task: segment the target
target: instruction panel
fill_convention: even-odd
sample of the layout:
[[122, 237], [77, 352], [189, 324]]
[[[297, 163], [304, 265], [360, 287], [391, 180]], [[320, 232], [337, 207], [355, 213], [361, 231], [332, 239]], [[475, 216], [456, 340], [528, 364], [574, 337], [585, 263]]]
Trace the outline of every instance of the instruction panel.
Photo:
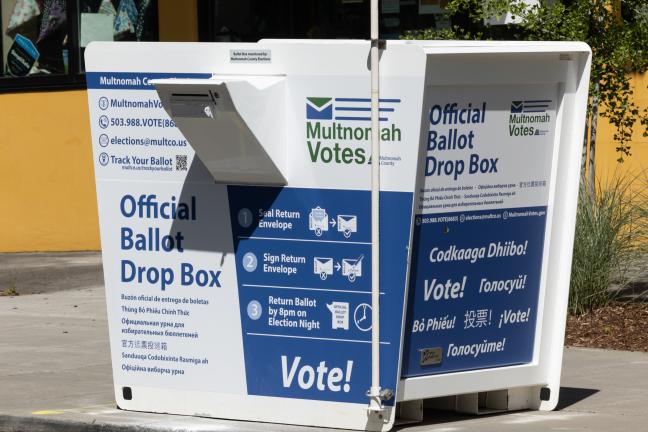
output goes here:
[[504, 87], [428, 87], [429, 100], [424, 102], [428, 120], [427, 147], [424, 168], [424, 183], [419, 191], [415, 221], [403, 371], [404, 376], [425, 375], [530, 362], [534, 353], [536, 323], [541, 280], [555, 131], [558, 90], [555, 85]]
[[[369, 192], [364, 191], [228, 186], [235, 249], [248, 389], [250, 394], [364, 402], [370, 382], [372, 312], [371, 305], [371, 218]], [[384, 202], [383, 225], [391, 227], [381, 258], [383, 262], [381, 302], [397, 306], [403, 302], [401, 286], [405, 285], [406, 251], [410, 223], [411, 193], [383, 192], [380, 197]], [[380, 366], [385, 383], [393, 379], [390, 372], [397, 368], [401, 315], [397, 307], [386, 308], [381, 318], [381, 353], [386, 362]]]

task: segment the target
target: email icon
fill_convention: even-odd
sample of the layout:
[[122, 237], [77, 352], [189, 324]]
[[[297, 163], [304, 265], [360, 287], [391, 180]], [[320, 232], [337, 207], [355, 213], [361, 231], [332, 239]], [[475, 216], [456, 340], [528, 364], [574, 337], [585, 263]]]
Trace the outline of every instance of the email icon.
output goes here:
[[524, 101], [512, 101], [511, 104], [511, 113], [522, 113], [524, 108]]
[[358, 228], [357, 227], [357, 216], [353, 215], [338, 215], [337, 220], [337, 227], [338, 231], [344, 234], [345, 238], [349, 238], [352, 233], [356, 233]]
[[318, 97], [307, 97], [306, 108], [306, 118], [313, 120], [332, 120], [333, 116], [333, 102], [332, 98]]
[[334, 267], [332, 258], [320, 257], [314, 257], [314, 274], [319, 275], [321, 280], [326, 280], [328, 276], [333, 275], [333, 271]]

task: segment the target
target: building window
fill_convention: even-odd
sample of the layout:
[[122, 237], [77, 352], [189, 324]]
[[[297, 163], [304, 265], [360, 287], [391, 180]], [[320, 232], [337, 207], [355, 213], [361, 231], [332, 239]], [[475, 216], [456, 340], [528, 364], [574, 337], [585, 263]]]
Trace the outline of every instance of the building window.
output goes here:
[[76, 88], [85, 88], [83, 56], [86, 45], [92, 41], [154, 41], [158, 39], [157, 0], [0, 0], [1, 35], [0, 44], [0, 92]]
[[[368, 39], [370, 35], [370, 0], [197, 0], [199, 11], [199, 25], [200, 41], [211, 41], [255, 42], [263, 38], [332, 39]], [[390, 39], [397, 39], [406, 31], [433, 27], [442, 29], [450, 25], [444, 15], [447, 0], [380, 0], [380, 22], [381, 38]]]
[[[79, 5], [80, 22], [79, 45], [82, 54], [90, 41], [158, 41], [157, 6], [155, 0], [80, 0]], [[81, 62], [81, 70], [84, 70], [83, 62]]]

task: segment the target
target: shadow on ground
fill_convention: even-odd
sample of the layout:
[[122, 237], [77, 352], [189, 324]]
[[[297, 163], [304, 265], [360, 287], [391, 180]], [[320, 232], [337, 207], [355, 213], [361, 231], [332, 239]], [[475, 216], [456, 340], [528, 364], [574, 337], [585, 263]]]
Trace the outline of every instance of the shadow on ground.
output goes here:
[[611, 290], [617, 299], [623, 301], [648, 301], [648, 278], [644, 279], [639, 279], [630, 281], [622, 285], [612, 285]]
[[615, 296], [617, 300], [625, 301], [648, 301], [648, 254], [642, 254], [629, 262], [623, 271], [614, 278], [609, 289]]
[[559, 411], [569, 407], [599, 392], [599, 389], [580, 388], [566, 387], [561, 387], [559, 399], [558, 404], [555, 410]]
[[[499, 412], [479, 415], [475, 415], [432, 409], [425, 409], [423, 422], [416, 424], [423, 426], [430, 426], [461, 421], [465, 421], [478, 418], [483, 418], [505, 416], [510, 412]], [[597, 389], [566, 387], [561, 387], [559, 400], [555, 411], [561, 411], [599, 392]], [[408, 426], [408, 424], [399, 424], [394, 430]]]

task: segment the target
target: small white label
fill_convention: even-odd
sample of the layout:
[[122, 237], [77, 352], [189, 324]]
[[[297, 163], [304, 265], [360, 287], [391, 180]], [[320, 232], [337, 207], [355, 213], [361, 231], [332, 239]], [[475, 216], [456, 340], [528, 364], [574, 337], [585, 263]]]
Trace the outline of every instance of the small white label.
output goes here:
[[271, 63], [271, 49], [230, 49], [230, 63]]

